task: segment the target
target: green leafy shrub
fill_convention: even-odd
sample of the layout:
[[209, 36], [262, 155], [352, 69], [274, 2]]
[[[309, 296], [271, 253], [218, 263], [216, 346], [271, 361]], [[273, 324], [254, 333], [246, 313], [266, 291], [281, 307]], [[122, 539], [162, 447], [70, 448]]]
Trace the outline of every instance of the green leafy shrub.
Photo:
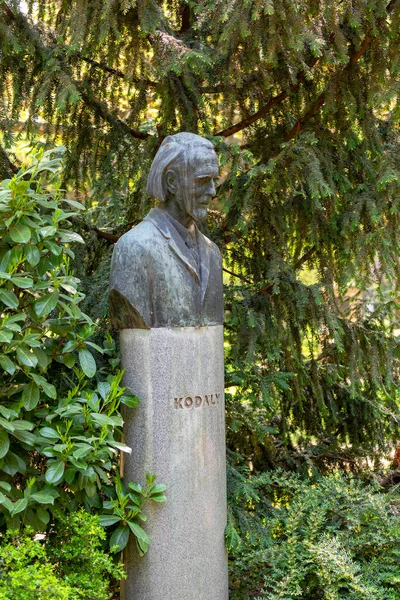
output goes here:
[[[84, 506], [87, 510], [102, 511], [103, 505], [117, 497], [115, 482], [118, 478], [118, 451], [131, 452], [122, 441], [122, 418], [119, 412], [120, 403], [133, 408], [139, 401], [120, 386], [122, 374], [119, 370], [113, 340], [108, 335], [102, 347], [92, 341], [96, 324], [79, 308], [84, 296], [79, 290], [79, 282], [70, 270], [70, 261], [74, 256], [71, 245], [83, 241], [71, 228], [71, 220], [82, 208], [81, 204], [63, 197], [60, 182], [62, 150], [36, 154], [31, 167], [2, 182], [0, 192], [0, 363], [3, 370], [0, 382], [2, 401], [0, 405], [0, 530], [17, 530], [25, 524], [38, 531], [47, 529], [54, 514]], [[130, 531], [140, 538], [146, 536], [138, 523], [144, 504], [142, 500], [129, 515]], [[107, 359], [103, 368], [98, 371], [94, 352]], [[116, 551], [122, 549], [126, 536], [119, 543], [112, 542]]]
[[12, 531], [7, 533], [0, 547], [0, 600], [107, 600], [110, 596], [110, 580], [116, 580], [124, 577], [122, 565], [115, 565], [111, 558], [102, 549], [102, 541], [105, 537], [104, 531], [100, 525], [98, 517], [81, 511], [65, 516], [59, 516], [48, 537], [42, 542], [34, 539], [32, 529], [26, 529], [21, 536]]
[[[267, 473], [244, 481], [238, 478], [228, 531], [230, 537], [232, 600], [238, 600], [247, 597], [272, 600], [295, 598], [337, 600], [400, 600], [400, 578], [398, 567], [400, 556], [400, 505], [398, 496], [384, 494], [380, 487], [367, 486], [357, 479], [337, 474], [315, 480], [303, 480], [298, 476], [280, 472]], [[243, 512], [256, 517], [263, 530], [248, 527], [248, 522], [241, 530]], [[262, 505], [266, 509], [263, 514], [258, 511]]]

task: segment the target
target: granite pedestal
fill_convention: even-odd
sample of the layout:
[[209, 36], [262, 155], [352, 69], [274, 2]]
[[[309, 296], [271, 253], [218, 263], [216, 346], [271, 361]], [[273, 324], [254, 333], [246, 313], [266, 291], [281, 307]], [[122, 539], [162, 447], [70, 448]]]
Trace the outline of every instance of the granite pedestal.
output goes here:
[[142, 329], [123, 329], [120, 333], [122, 366], [125, 370], [124, 382], [142, 401], [137, 409], [127, 409], [125, 413], [125, 441], [132, 449], [132, 455], [125, 460], [124, 480], [143, 482], [143, 473], [157, 474], [157, 482], [166, 484], [167, 504], [148, 503], [147, 512], [149, 518], [145, 527], [152, 541], [146, 557], [140, 558], [132, 541], [123, 556], [129, 578], [123, 583], [122, 600], [228, 600], [227, 558], [224, 541], [224, 532], [226, 524], [226, 473], [225, 448], [223, 325], [214, 326]]

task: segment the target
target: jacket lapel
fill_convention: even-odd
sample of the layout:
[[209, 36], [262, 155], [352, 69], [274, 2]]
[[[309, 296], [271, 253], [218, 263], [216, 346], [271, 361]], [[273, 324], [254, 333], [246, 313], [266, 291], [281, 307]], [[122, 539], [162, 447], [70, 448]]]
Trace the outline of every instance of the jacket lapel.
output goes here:
[[[200, 283], [200, 275], [194, 258], [184, 242], [182, 238], [163, 211], [154, 207], [144, 219], [152, 222], [158, 229], [168, 242], [170, 248], [192, 273], [195, 277], [198, 283]], [[198, 240], [202, 236], [197, 230]], [[199, 252], [200, 250], [200, 240], [199, 242]]]
[[200, 264], [201, 296], [201, 302], [203, 303], [208, 284], [210, 271], [210, 254], [212, 246], [210, 240], [201, 233], [196, 227]]

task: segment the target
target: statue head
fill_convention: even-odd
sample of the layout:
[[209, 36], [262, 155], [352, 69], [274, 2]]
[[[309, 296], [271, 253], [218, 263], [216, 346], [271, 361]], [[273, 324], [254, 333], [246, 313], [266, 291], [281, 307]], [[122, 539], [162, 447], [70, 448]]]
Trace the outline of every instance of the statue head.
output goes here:
[[175, 135], [169, 136], [164, 139], [154, 159], [148, 176], [147, 191], [150, 195], [165, 203], [168, 211], [169, 207], [173, 215], [183, 222], [193, 220], [202, 220], [206, 218], [208, 205], [215, 194], [215, 186], [214, 181], [218, 174], [218, 159], [211, 142], [195, 134], [182, 132]]

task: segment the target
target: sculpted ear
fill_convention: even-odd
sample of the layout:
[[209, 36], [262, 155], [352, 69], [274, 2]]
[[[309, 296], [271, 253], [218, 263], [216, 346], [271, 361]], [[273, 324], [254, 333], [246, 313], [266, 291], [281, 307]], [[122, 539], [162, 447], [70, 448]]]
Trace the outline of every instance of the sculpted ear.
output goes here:
[[177, 190], [177, 177], [176, 173], [172, 170], [168, 170], [166, 174], [165, 175], [165, 183], [167, 192], [171, 194], [176, 194]]

